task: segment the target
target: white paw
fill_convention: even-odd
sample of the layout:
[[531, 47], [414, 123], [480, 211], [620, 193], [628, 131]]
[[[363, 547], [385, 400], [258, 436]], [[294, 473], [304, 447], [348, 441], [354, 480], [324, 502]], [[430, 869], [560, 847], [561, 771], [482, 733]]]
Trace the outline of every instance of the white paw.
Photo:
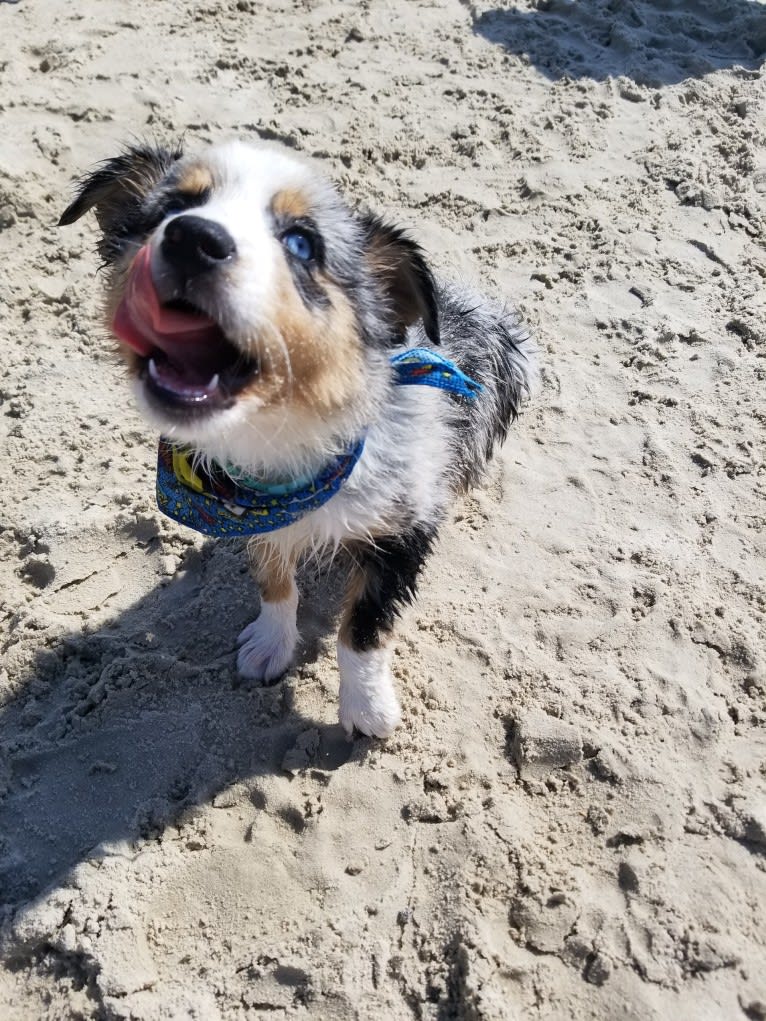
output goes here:
[[260, 615], [240, 633], [238, 640], [240, 647], [237, 659], [238, 672], [245, 678], [266, 681], [275, 680], [285, 672], [292, 662], [298, 638], [296, 619], [297, 590], [294, 595], [281, 602], [262, 602]]
[[390, 650], [379, 649], [358, 653], [339, 641], [338, 646], [338, 660], [340, 675], [339, 720], [349, 737], [355, 729], [368, 736], [383, 738], [390, 736], [401, 720], [401, 712], [394, 688], [390, 665]]

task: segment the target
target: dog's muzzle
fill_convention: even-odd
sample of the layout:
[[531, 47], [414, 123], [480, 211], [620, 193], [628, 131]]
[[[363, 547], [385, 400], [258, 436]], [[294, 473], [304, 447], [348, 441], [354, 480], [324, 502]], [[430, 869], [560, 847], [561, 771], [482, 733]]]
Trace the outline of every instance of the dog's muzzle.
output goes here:
[[[218, 323], [187, 298], [162, 301], [155, 282], [150, 245], [145, 245], [137, 254], [129, 271], [122, 300], [116, 309], [112, 325], [116, 336], [137, 355], [137, 369], [147, 394], [158, 409], [175, 418], [201, 415], [231, 406], [236, 395], [259, 374], [258, 362], [229, 341]], [[236, 251], [234, 242], [222, 227], [199, 217], [179, 217], [168, 226], [183, 224], [171, 233], [168, 243], [178, 268], [172, 270], [181, 277], [193, 270], [182, 291], [194, 293], [194, 282], [217, 265], [223, 265]]]

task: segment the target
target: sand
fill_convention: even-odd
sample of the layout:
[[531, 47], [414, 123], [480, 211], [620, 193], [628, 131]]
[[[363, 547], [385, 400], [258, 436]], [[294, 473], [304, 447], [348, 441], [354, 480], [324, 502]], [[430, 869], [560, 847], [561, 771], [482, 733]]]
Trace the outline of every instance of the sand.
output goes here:
[[[766, 5], [746, 0], [519, 0], [499, 8], [450, 0], [189, 2], [24, 0], [0, 6], [0, 307], [2, 317], [0, 585], [3, 655], [0, 677], [0, 1017], [11, 1019], [429, 1019], [766, 1019], [766, 639], [764, 632], [765, 98]], [[56, 229], [76, 175], [131, 136], [182, 135], [192, 144], [234, 136], [272, 138], [316, 157], [348, 194], [413, 229], [439, 271], [515, 301], [532, 327], [546, 360], [542, 392], [515, 427], [486, 487], [457, 506], [400, 632], [395, 667], [405, 721], [391, 741], [346, 740], [337, 724], [333, 624], [339, 579], [303, 573], [305, 642], [297, 666], [274, 688], [240, 685], [234, 671], [235, 636], [259, 605], [238, 543], [209, 543], [160, 518], [152, 500], [155, 438], [133, 409], [119, 366], [98, 326], [94, 224]]]

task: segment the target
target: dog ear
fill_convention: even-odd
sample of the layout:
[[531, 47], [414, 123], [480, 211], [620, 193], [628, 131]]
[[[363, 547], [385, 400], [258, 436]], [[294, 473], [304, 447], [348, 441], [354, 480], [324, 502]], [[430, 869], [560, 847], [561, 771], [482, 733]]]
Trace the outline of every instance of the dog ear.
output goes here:
[[94, 207], [99, 225], [104, 233], [110, 232], [126, 212], [137, 207], [145, 196], [168, 172], [172, 166], [183, 154], [180, 146], [168, 147], [149, 145], [130, 145], [119, 155], [102, 163], [80, 181], [77, 196], [64, 212], [59, 221], [59, 226], [71, 224]]
[[402, 335], [408, 326], [421, 319], [427, 337], [431, 344], [438, 345], [440, 341], [438, 310], [435, 281], [423, 255], [421, 248], [400, 229], [386, 224], [376, 216], [369, 214], [362, 219], [368, 246], [367, 255], [368, 265], [376, 277], [389, 301], [397, 328]]

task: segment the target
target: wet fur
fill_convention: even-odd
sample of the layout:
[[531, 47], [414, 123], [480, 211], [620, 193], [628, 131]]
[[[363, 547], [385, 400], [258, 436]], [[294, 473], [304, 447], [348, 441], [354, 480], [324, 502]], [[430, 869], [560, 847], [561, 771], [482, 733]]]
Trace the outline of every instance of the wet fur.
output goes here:
[[[281, 220], [301, 222], [309, 215], [319, 231], [323, 258], [311, 272], [284, 259], [265, 234], [260, 247], [272, 259], [269, 291], [253, 300], [247, 260], [232, 268], [225, 281], [205, 280], [204, 305], [244, 354], [256, 349], [263, 369], [229, 409], [197, 423], [163, 418], [162, 409], [148, 406], [136, 384], [140, 402], [151, 421], [169, 437], [194, 445], [200, 459], [234, 463], [249, 473], [278, 478], [313, 471], [364, 433], [364, 454], [343, 489], [328, 503], [287, 528], [250, 542], [264, 612], [242, 635], [239, 666], [243, 673], [270, 681], [288, 666], [296, 643], [294, 567], [301, 555], [347, 548], [353, 565], [340, 631], [341, 721], [347, 729], [387, 737], [400, 718], [390, 672], [390, 636], [400, 609], [414, 598], [418, 576], [457, 493], [479, 482], [496, 446], [501, 443], [536, 377], [534, 349], [513, 311], [457, 286], [435, 281], [419, 247], [403, 232], [371, 214], [357, 214], [300, 159], [277, 150], [230, 145], [185, 161], [177, 148], [130, 148], [86, 177], [61, 222], [70, 223], [95, 207], [101, 231], [98, 248], [109, 270], [107, 308], [116, 308], [134, 252], [186, 209], [215, 217], [218, 190], [226, 196], [229, 168], [243, 188], [259, 166], [266, 177], [276, 161], [275, 180], [294, 173], [294, 182], [274, 188], [262, 220], [278, 236]], [[477, 400], [463, 400], [426, 387], [394, 385], [390, 355], [409, 346], [436, 346], [484, 387]], [[181, 212], [167, 204], [182, 202]], [[257, 327], [249, 321], [257, 309]]]

